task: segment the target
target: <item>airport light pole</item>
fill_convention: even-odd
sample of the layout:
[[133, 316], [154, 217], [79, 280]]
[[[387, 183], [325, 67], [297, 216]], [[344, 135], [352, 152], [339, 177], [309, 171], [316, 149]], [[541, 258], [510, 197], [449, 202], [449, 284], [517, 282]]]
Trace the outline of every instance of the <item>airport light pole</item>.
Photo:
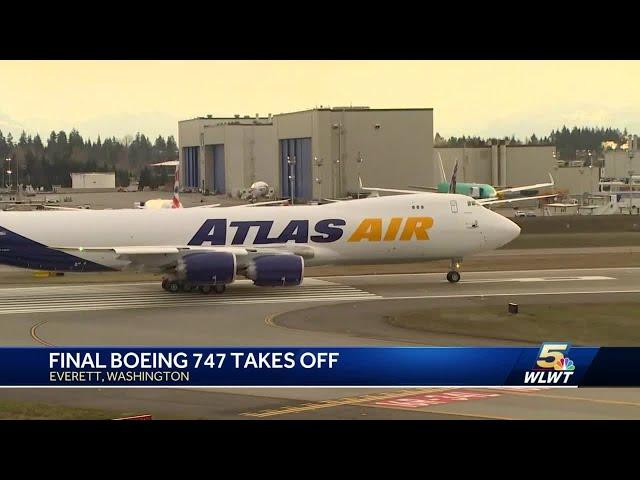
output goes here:
[[[361, 176], [361, 169], [364, 159], [361, 153], [359, 151], [357, 160], [358, 166], [358, 177], [360, 180]], [[357, 198], [359, 199], [361, 195], [361, 183], [359, 180], [358, 185], [358, 194]]]
[[323, 160], [322, 158], [318, 159], [318, 157], [314, 155], [314, 164], [316, 165], [317, 169], [318, 175], [315, 179], [316, 183], [321, 186], [320, 187], [320, 193], [319, 197], [321, 200], [323, 196], [322, 185], [321, 187], [322, 181], [321, 167], [323, 166]]
[[9, 162], [7, 168], [5, 169], [3, 165], [2, 172], [2, 189], [7, 188], [7, 185], [5, 175], [5, 170], [10, 168], [10, 163], [11, 159], [10, 157], [6, 157], [4, 161]]
[[632, 168], [632, 163], [634, 156], [634, 139], [632, 136], [629, 140], [628, 154], [629, 156], [629, 172], [628, 170], [629, 178], [630, 202], [630, 215], [634, 214], [633, 213], [633, 174], [634, 172]]
[[294, 199], [295, 173], [296, 158], [295, 155], [292, 157], [288, 155], [287, 158], [287, 162], [289, 166], [289, 172], [290, 190], [291, 204], [294, 205]]

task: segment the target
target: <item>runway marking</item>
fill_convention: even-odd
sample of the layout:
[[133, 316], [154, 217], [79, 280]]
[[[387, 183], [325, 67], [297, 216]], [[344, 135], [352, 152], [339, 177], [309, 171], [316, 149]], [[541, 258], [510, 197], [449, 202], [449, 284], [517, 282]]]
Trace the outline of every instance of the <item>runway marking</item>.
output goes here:
[[141, 289], [129, 291], [92, 292], [84, 293], [54, 291], [47, 295], [41, 292], [27, 296], [15, 295], [11, 296], [0, 292], [0, 315], [80, 311], [87, 311], [173, 307], [239, 305], [340, 301], [354, 301], [380, 299], [382, 296], [350, 286], [324, 282], [320, 284], [297, 287], [274, 287], [274, 289], [242, 288], [229, 291], [223, 295], [203, 295], [199, 293], [185, 293], [173, 294], [162, 291], [146, 291]]
[[352, 405], [398, 397], [405, 396], [411, 393], [434, 393], [439, 391], [448, 390], [445, 388], [425, 388], [417, 390], [406, 390], [364, 395], [305, 403], [297, 405], [281, 407], [250, 412], [245, 412], [239, 415], [244, 416], [262, 418], [273, 416], [311, 411], [322, 409], [348, 405]]
[[581, 397], [558, 395], [546, 395], [542, 394], [530, 393], [525, 391], [521, 392], [513, 390], [515, 391], [504, 391], [504, 393], [516, 396], [524, 396], [539, 397], [551, 399], [578, 401], [607, 404], [618, 405], [633, 406], [640, 407], [640, 403], [636, 402], [623, 401], [602, 399], [597, 399], [585, 397]]
[[375, 408], [380, 408], [394, 410], [399, 410], [433, 414], [444, 415], [460, 416], [474, 418], [494, 420], [516, 420], [512, 417], [508, 417], [491, 415], [487, 415], [475, 413], [454, 412], [447, 410], [442, 410], [426, 409], [422, 408], [418, 409], [405, 407], [395, 407], [379, 405], [370, 405]]
[[[497, 274], [509, 274], [511, 275], [521, 273], [541, 272], [542, 273], [574, 271], [597, 271], [601, 270], [608, 271], [639, 271], [640, 267], [594, 267], [590, 268], [551, 269], [544, 269], [538, 270], [534, 269], [520, 270], [505, 270], [493, 271], [489, 270], [479, 271], [468, 271], [467, 274], [482, 274], [486, 275]], [[391, 277], [398, 276], [402, 277], [411, 276], [434, 276], [441, 275], [441, 272], [432, 271], [430, 272], [399, 273], [384, 273], [349, 275], [316, 275], [316, 278], [331, 279], [352, 279], [374, 277]]]
[[602, 290], [600, 291], [572, 291], [550, 292], [519, 292], [515, 291], [510, 293], [493, 293], [471, 294], [428, 295], [410, 296], [404, 296], [382, 297], [386, 300], [401, 300], [424, 299], [436, 299], [459, 298], [471, 298], [494, 297], [532, 296], [551, 295], [580, 295], [591, 294], [591, 295], [604, 294], [640, 293], [640, 290]]
[[518, 278], [513, 278], [497, 279], [493, 278], [487, 279], [465, 280], [460, 281], [459, 283], [464, 284], [487, 283], [495, 283], [518, 282], [526, 283], [531, 282], [550, 282], [573, 281], [586, 281], [617, 280], [613, 277], [601, 276], [575, 276], [571, 277], [540, 277]]
[[416, 409], [438, 405], [445, 405], [456, 402], [463, 402], [471, 400], [478, 400], [498, 397], [502, 395], [496, 392], [476, 391], [469, 389], [456, 389], [437, 393], [415, 393], [404, 396], [391, 399], [377, 400], [370, 405], [375, 406], [379, 406], [410, 408]]
[[44, 320], [32, 326], [30, 330], [30, 334], [32, 339], [38, 343], [42, 344], [42, 345], [50, 347], [54, 347], [55, 345], [44, 340], [39, 337], [37, 333], [37, 329], [42, 325], [48, 322], [48, 320]]

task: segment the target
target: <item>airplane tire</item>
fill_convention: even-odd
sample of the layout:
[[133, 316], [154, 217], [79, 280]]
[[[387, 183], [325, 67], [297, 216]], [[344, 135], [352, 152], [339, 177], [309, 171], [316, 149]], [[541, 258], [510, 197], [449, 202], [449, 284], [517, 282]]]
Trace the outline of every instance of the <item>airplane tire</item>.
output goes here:
[[166, 288], [169, 292], [174, 293], [176, 293], [180, 291], [180, 286], [179, 282], [175, 281], [169, 281]]
[[163, 279], [161, 285], [164, 290], [168, 290], [168, 279]]
[[460, 280], [460, 276], [459, 272], [455, 271], [449, 271], [447, 275], [447, 280], [451, 283], [456, 283]]
[[201, 285], [199, 288], [200, 292], [203, 294], [207, 294], [211, 293], [212, 289], [213, 288], [209, 285]]
[[216, 285], [214, 286], [214, 290], [216, 294], [220, 294], [224, 293], [226, 289], [226, 285], [222, 284], [220, 285]]

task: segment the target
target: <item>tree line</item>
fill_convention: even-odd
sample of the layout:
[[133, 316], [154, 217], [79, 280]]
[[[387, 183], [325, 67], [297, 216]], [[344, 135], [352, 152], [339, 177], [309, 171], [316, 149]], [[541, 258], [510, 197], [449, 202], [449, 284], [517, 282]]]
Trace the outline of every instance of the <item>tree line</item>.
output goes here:
[[[73, 129], [68, 135], [63, 131], [52, 131], [44, 142], [38, 133], [34, 136], [28, 135], [23, 131], [17, 142], [9, 132], [6, 136], [0, 130], [0, 161], [2, 161], [1, 186], [11, 185], [14, 189], [18, 181], [22, 185], [31, 185], [35, 188], [43, 187], [48, 191], [55, 185], [71, 187], [71, 172], [116, 172], [116, 187], [127, 187], [132, 177], [140, 174], [148, 164], [178, 159], [178, 146], [173, 136], [164, 137], [158, 136], [153, 142], [143, 134], [129, 135], [120, 140], [113, 137], [102, 139], [98, 136], [96, 140], [84, 139], [77, 130]], [[162, 169], [156, 174], [147, 169], [145, 179], [148, 185], [156, 186], [166, 181], [166, 172]], [[12, 162], [5, 162], [8, 157]]]
[[467, 136], [457, 137], [453, 136], [446, 139], [436, 132], [435, 141], [435, 146], [474, 147], [486, 146], [493, 141], [503, 140], [512, 145], [555, 145], [558, 159], [563, 160], [575, 160], [581, 151], [591, 151], [598, 155], [602, 154], [604, 149], [603, 142], [613, 142], [618, 145], [625, 144], [629, 135], [626, 128], [622, 131], [616, 128], [606, 127], [584, 127], [580, 128], [576, 126], [570, 129], [564, 126], [560, 129], [554, 129], [548, 136], [538, 137], [535, 133], [523, 140], [519, 139], [514, 136], [499, 138], [484, 138], [477, 136]]

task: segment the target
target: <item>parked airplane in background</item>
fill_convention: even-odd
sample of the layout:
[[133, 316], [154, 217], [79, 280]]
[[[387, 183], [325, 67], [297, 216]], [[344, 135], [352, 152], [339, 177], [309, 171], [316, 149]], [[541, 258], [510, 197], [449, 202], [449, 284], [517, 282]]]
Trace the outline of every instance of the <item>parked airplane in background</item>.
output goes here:
[[176, 161], [175, 170], [175, 176], [174, 185], [173, 196], [171, 200], [163, 199], [151, 199], [136, 207], [137, 208], [149, 209], [178, 208], [183, 208], [179, 198], [179, 162]]
[[[510, 203], [514, 201], [520, 201], [520, 197], [512, 198], [506, 198], [509, 194], [520, 193], [524, 194], [523, 199], [537, 199], [555, 197], [555, 194], [537, 195], [539, 189], [555, 186], [555, 183], [551, 174], [549, 172], [550, 182], [507, 188], [498, 188], [488, 184], [461, 182], [455, 182], [454, 176], [457, 172], [458, 162], [456, 161], [451, 181], [447, 181], [441, 156], [438, 153], [441, 177], [441, 181], [434, 188], [430, 187], [413, 186], [409, 187], [421, 190], [429, 190], [441, 193], [458, 193], [469, 196], [477, 200], [481, 200], [483, 204], [497, 203], [498, 200], [506, 200], [499, 203]], [[399, 193], [405, 193], [408, 191], [398, 192]]]
[[250, 187], [242, 192], [241, 198], [246, 200], [247, 198], [251, 203], [255, 203], [261, 199], [269, 199], [273, 197], [274, 193], [273, 189], [267, 183], [263, 181], [258, 181], [253, 183]]

